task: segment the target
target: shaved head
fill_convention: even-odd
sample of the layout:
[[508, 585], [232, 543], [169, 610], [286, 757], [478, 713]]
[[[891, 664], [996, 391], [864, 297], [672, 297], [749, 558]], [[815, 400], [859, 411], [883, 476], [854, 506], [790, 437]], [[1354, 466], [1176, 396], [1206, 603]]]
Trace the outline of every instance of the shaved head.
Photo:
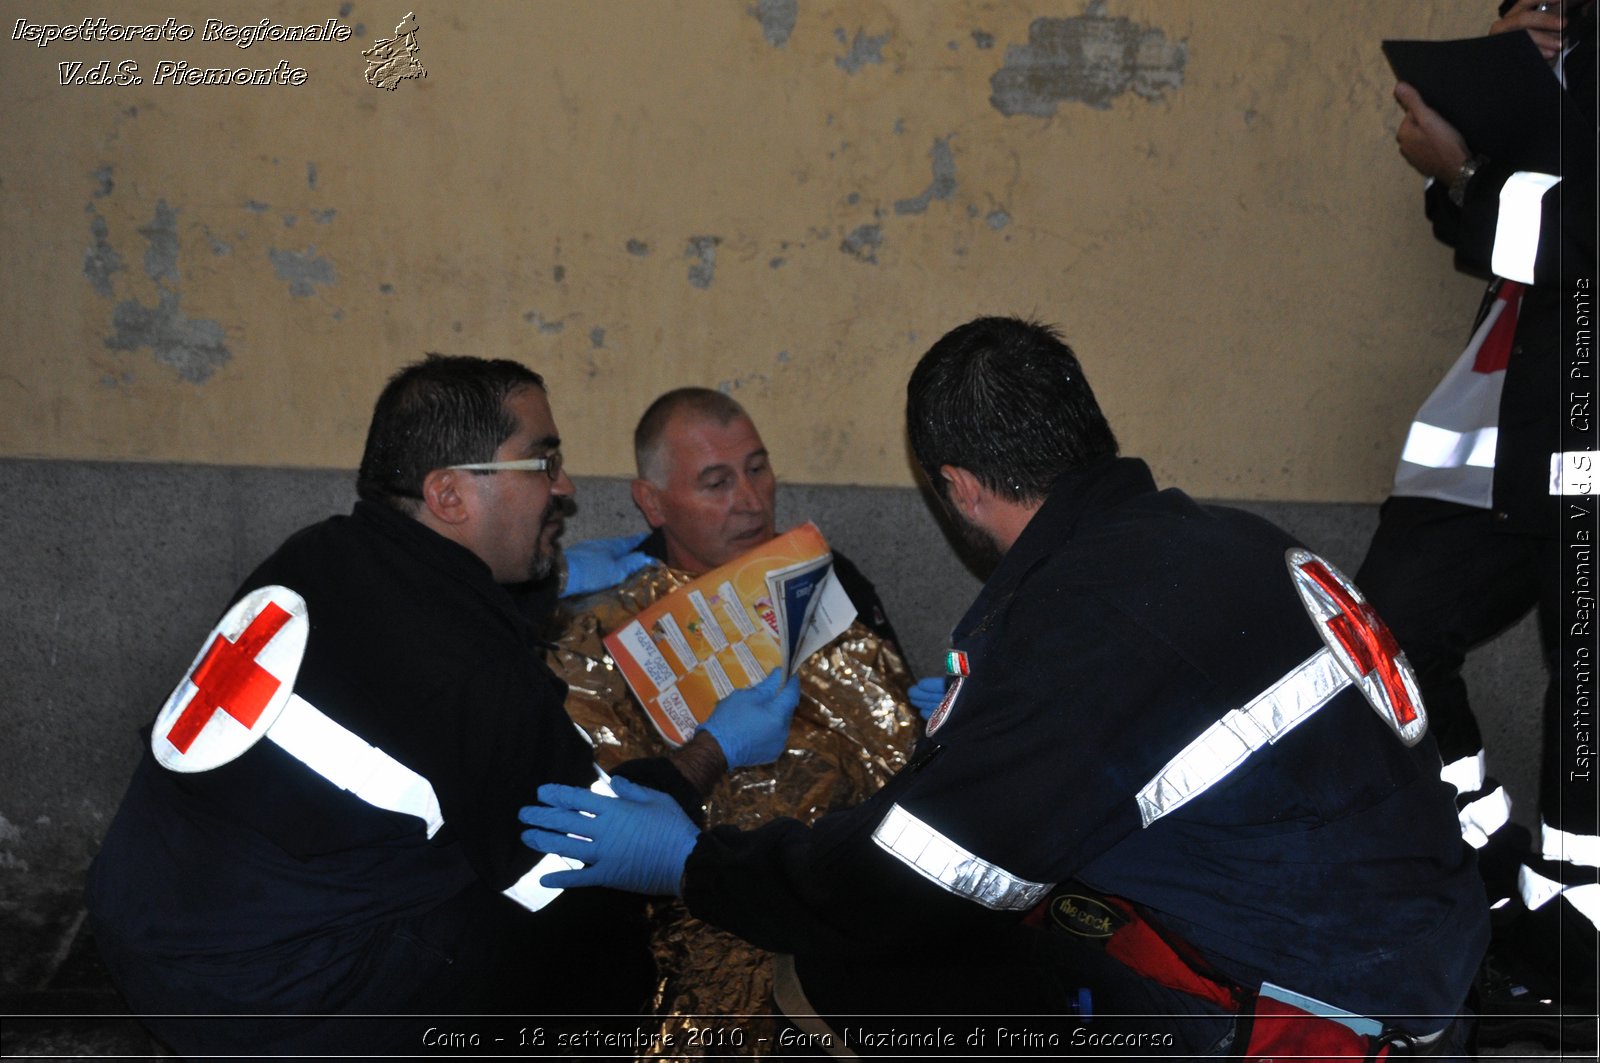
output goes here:
[[631, 483], [634, 501], [651, 527], [662, 532], [668, 565], [696, 574], [710, 570], [773, 538], [776, 484], [764, 442], [741, 404], [719, 392], [703, 388], [682, 388], [663, 395], [644, 413], [634, 436], [639, 476]]
[[684, 387], [664, 393], [651, 404], [641, 417], [633, 435], [637, 475], [659, 487], [666, 486], [666, 448], [662, 445], [669, 423], [681, 416], [684, 424], [704, 421], [725, 427], [737, 418], [748, 419], [748, 415], [740, 403], [720, 391], [702, 387]]

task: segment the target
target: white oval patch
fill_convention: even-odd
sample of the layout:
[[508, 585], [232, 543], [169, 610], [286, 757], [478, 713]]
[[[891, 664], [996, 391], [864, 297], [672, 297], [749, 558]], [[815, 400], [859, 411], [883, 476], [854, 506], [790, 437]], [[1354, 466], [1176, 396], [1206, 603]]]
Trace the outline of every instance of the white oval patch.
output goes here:
[[152, 752], [163, 768], [188, 773], [208, 771], [234, 760], [256, 743], [280, 715], [292, 692], [310, 631], [305, 599], [287, 587], [272, 585], [249, 592], [225, 614], [159, 713], [151, 733]]
[[1427, 730], [1427, 716], [1412, 668], [1388, 628], [1357, 589], [1337, 568], [1309, 551], [1298, 548], [1287, 551], [1286, 562], [1301, 601], [1328, 650], [1378, 714], [1408, 747], [1416, 744]]

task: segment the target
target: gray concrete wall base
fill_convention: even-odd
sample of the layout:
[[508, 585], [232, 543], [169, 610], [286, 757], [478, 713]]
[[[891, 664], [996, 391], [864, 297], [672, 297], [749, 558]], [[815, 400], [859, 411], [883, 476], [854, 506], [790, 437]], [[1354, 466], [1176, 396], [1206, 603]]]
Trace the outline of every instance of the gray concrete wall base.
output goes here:
[[[77, 927], [81, 882], [138, 756], [139, 734], [185, 669], [238, 582], [291, 531], [351, 506], [353, 475], [339, 472], [3, 459], [0, 473], [13, 487], [13, 504], [0, 513], [0, 581], [5, 588], [0, 656], [0, 978], [9, 987], [29, 988]], [[946, 637], [980, 585], [956, 558], [920, 493], [909, 489], [789, 485], [780, 491], [780, 519], [785, 525], [809, 518], [875, 582], [919, 675], [938, 665]], [[1533, 623], [1525, 622], [1475, 655], [1468, 674], [1495, 766], [1528, 821], [1537, 777], [1537, 709], [1544, 684]], [[1355, 571], [1376, 522], [1376, 507], [1338, 504], [1246, 503], [1348, 571]], [[624, 479], [579, 480], [578, 513], [567, 532], [569, 540], [640, 530]]]

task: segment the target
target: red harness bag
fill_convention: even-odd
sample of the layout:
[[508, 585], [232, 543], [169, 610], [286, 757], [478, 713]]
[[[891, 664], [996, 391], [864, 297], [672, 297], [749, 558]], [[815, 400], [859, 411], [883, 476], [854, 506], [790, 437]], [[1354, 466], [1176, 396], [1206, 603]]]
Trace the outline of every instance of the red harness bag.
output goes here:
[[[1091, 898], [1115, 914], [1114, 922], [1102, 928], [1109, 933], [1096, 934], [1106, 953], [1140, 976], [1168, 988], [1204, 999], [1238, 1016], [1235, 1056], [1249, 1063], [1274, 1063], [1292, 1060], [1296, 1063], [1342, 1060], [1368, 1061], [1389, 1058], [1398, 1043], [1380, 1036], [1362, 1034], [1334, 1018], [1309, 1012], [1285, 1001], [1241, 987], [1215, 970], [1193, 947], [1151, 923], [1135, 905], [1123, 898], [1094, 893], [1074, 884], [1069, 899]], [[1033, 925], [1049, 925], [1087, 938], [1062, 919], [1050, 918], [1057, 899], [1051, 898], [1029, 915]]]
[[1395, 1045], [1380, 1038], [1360, 1034], [1338, 1021], [1310, 1013], [1272, 997], [1257, 995], [1252, 1010], [1240, 1017], [1239, 1040], [1242, 1044], [1242, 1058], [1249, 1063], [1272, 1063], [1280, 1059], [1311, 1061], [1334, 1060], [1376, 1060], [1390, 1057]]

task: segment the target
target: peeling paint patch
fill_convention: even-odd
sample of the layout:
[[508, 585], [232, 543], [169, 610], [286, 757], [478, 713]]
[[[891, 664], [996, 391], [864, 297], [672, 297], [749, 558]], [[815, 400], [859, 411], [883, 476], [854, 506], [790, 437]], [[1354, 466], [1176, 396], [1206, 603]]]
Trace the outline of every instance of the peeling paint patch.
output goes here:
[[1021, 114], [1049, 117], [1063, 101], [1078, 101], [1099, 109], [1108, 109], [1114, 97], [1130, 91], [1145, 99], [1159, 99], [1165, 91], [1181, 88], [1188, 47], [1184, 42], [1169, 42], [1161, 30], [1140, 26], [1128, 18], [1105, 18], [1103, 0], [1093, 0], [1084, 16], [1064, 18], [1037, 18], [1030, 24], [1027, 45], [1008, 45], [1003, 67], [991, 77], [991, 104], [1005, 116]]
[[317, 189], [318, 171], [315, 162], [307, 162], [307, 179], [308, 187], [312, 190]]
[[940, 138], [935, 140], [929, 154], [932, 161], [933, 176], [930, 185], [918, 197], [896, 201], [894, 207], [896, 214], [920, 214], [925, 212], [932, 200], [947, 200], [954, 194], [957, 186], [954, 159], [947, 138]]
[[556, 334], [562, 332], [565, 326], [564, 322], [558, 321], [546, 321], [537, 311], [528, 311], [523, 316], [524, 321], [535, 326], [539, 332], [547, 334]]
[[991, 229], [997, 231], [1004, 229], [1011, 221], [1009, 213], [1002, 209], [997, 209], [990, 211], [985, 220]]
[[993, 48], [995, 43], [995, 38], [993, 34], [977, 29], [971, 30], [971, 35], [978, 49], [983, 50], [988, 50]]
[[[867, 37], [859, 28], [853, 38], [848, 41], [850, 49], [847, 54], [836, 58], [836, 65], [848, 74], [854, 75], [867, 63], [883, 64], [882, 48], [889, 38], [889, 34], [875, 37]], [[843, 28], [836, 28], [835, 37], [841, 43], [847, 43], [847, 37]]]
[[177, 212], [163, 200], [158, 200], [151, 222], [137, 231], [148, 241], [144, 257], [144, 268], [147, 275], [153, 281], [169, 281], [175, 284], [179, 281], [177, 262], [179, 250], [179, 241], [176, 229]]
[[629, 239], [625, 245], [627, 252], [631, 255], [638, 257], [643, 257], [649, 255], [651, 250], [649, 245], [645, 242], [637, 239]]
[[691, 285], [700, 289], [708, 289], [713, 282], [715, 269], [716, 249], [722, 238], [715, 236], [693, 236], [688, 239], [683, 257], [696, 260], [688, 268], [688, 280]]
[[747, 386], [761, 385], [765, 386], [770, 385], [771, 379], [765, 372], [755, 371], [741, 377], [720, 381], [717, 389], [724, 394], [729, 394], [734, 391], [740, 390]]
[[840, 244], [840, 250], [862, 261], [877, 264], [876, 251], [883, 243], [882, 226], [875, 224], [866, 224], [858, 227], [849, 233]]
[[178, 293], [163, 290], [156, 308], [146, 307], [131, 299], [116, 306], [112, 322], [115, 333], [104, 341], [108, 349], [130, 351], [149, 346], [157, 362], [174, 367], [182, 379], [198, 384], [203, 383], [219, 368], [231, 359], [232, 355], [224, 342], [224, 329], [216, 320], [188, 319], [181, 313]]
[[797, 20], [798, 0], [757, 0], [756, 6], [749, 11], [761, 23], [763, 36], [768, 43], [776, 48], [784, 46], [792, 33]]
[[111, 164], [104, 164], [91, 175], [97, 183], [97, 187], [93, 194], [94, 198], [103, 198], [111, 194], [114, 189], [113, 170]]
[[318, 285], [331, 286], [336, 280], [333, 267], [326, 257], [317, 255], [314, 244], [304, 252], [269, 249], [268, 255], [278, 279], [289, 282], [290, 295], [297, 297], [313, 296]]
[[599, 349], [604, 348], [605, 344], [605, 329], [601, 327], [595, 326], [590, 329], [589, 337], [592, 347]]
[[94, 242], [84, 255], [83, 272], [98, 295], [109, 298], [113, 293], [111, 275], [123, 269], [124, 265], [121, 256], [110, 243], [108, 225], [105, 219], [97, 213], [92, 213], [91, 232]]

